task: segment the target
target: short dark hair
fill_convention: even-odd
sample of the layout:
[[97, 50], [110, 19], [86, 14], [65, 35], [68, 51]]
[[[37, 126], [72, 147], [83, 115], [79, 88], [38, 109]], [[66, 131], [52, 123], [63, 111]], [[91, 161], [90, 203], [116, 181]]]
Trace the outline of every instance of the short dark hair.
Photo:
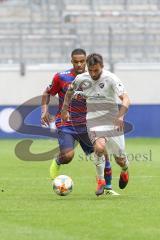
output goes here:
[[87, 64], [87, 66], [92, 66], [98, 64], [99, 63], [103, 68], [103, 57], [99, 54], [95, 53], [91, 53], [93, 54], [88, 55], [86, 60]]
[[73, 55], [85, 55], [86, 57], [86, 51], [84, 49], [78, 48], [76, 49], [74, 49], [71, 54], [71, 57], [73, 57]]

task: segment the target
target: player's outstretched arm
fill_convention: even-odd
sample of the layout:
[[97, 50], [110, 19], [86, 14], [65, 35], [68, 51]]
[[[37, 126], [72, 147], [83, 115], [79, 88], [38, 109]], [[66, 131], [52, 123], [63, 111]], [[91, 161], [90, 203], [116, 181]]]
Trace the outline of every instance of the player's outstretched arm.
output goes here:
[[119, 114], [119, 117], [123, 116], [123, 118], [126, 112], [127, 112], [130, 105], [130, 101], [129, 97], [127, 93], [122, 94], [124, 95], [119, 96], [119, 97], [122, 102], [122, 104], [120, 108], [119, 112], [118, 116]]
[[71, 84], [66, 93], [65, 96], [61, 112], [61, 115], [62, 121], [67, 121], [69, 118], [68, 108], [74, 93], [74, 88], [72, 84]]
[[130, 105], [130, 101], [129, 97], [127, 93], [122, 94], [124, 95], [119, 96], [119, 97], [122, 102], [121, 104], [122, 104], [119, 110], [119, 112], [115, 121], [115, 126], [118, 127], [118, 131], [123, 131], [124, 123], [124, 117], [126, 112], [127, 112]]

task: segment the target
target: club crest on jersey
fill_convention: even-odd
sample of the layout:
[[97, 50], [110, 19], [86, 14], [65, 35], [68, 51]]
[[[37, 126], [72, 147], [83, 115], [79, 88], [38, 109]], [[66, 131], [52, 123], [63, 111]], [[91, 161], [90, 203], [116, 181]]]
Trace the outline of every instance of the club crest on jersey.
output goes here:
[[99, 86], [100, 88], [104, 88], [104, 83], [100, 83]]

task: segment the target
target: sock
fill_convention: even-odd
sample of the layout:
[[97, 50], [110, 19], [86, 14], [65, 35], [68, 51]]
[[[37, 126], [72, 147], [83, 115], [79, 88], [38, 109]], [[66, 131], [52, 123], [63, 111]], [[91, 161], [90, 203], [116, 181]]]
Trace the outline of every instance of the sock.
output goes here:
[[112, 189], [111, 180], [112, 182], [112, 171], [110, 161], [107, 159], [106, 158], [104, 172], [104, 176], [106, 183], [106, 188], [108, 189]]
[[122, 168], [123, 173], [124, 172], [127, 171], [128, 167], [129, 166], [125, 166], [123, 167]]
[[98, 179], [104, 179], [104, 173], [105, 161], [104, 156], [102, 156], [100, 157], [95, 154], [94, 157], [94, 162], [96, 167], [96, 171]]
[[60, 158], [58, 156], [55, 161], [56, 161], [57, 165], [61, 165]]
[[99, 163], [101, 164], [96, 165], [96, 171], [98, 179], [104, 179], [104, 163]]
[[125, 160], [125, 164], [122, 168], [122, 172], [123, 170], [124, 172], [128, 170], [129, 160], [128, 162], [127, 156]]
[[50, 167], [50, 175], [51, 179], [53, 179], [57, 176], [58, 176], [59, 171], [61, 163], [57, 160], [59, 160], [59, 158], [55, 159], [54, 159], [51, 164]]

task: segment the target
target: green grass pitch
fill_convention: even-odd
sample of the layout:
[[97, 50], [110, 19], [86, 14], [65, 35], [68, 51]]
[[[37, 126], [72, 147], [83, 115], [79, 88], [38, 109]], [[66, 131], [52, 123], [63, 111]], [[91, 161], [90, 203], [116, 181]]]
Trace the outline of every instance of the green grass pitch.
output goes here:
[[[76, 154], [72, 163], [61, 167], [61, 173], [71, 176], [74, 182], [74, 189], [72, 193], [65, 197], [58, 196], [53, 192], [49, 178], [49, 168], [51, 161], [41, 162], [22, 161], [15, 156], [14, 150], [17, 140], [0, 140], [0, 239], [5, 240], [36, 240], [104, 240], [156, 240], [160, 239], [160, 158], [159, 153], [160, 139], [126, 139], [126, 146], [130, 161], [130, 180], [129, 184], [125, 190], [118, 189], [119, 168], [112, 158], [113, 176], [113, 186], [114, 190], [121, 194], [118, 196], [106, 196], [96, 197], [94, 193], [95, 189], [95, 169], [92, 162], [85, 159], [79, 146], [76, 149]], [[35, 153], [50, 150], [55, 143], [50, 140], [35, 140], [31, 150]]]

